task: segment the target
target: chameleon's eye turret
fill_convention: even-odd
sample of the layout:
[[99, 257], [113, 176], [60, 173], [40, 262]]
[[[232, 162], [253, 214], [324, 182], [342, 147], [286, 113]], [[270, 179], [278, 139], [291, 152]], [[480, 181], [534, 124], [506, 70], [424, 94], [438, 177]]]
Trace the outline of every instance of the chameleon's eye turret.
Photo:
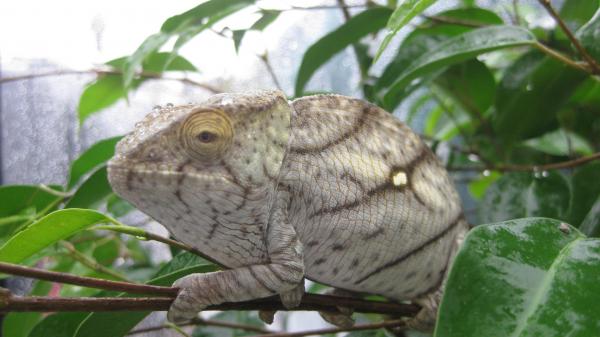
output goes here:
[[179, 138], [182, 145], [187, 154], [193, 158], [200, 160], [211, 160], [218, 157], [227, 150], [231, 143], [233, 136], [233, 132], [230, 120], [224, 112], [219, 110], [214, 110], [200, 109], [192, 112], [182, 124], [179, 130]]

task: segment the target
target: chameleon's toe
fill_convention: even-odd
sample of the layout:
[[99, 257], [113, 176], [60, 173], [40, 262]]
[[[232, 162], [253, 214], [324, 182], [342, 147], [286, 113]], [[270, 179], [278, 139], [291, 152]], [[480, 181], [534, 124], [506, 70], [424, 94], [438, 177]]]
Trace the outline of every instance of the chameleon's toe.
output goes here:
[[193, 292], [194, 287], [197, 287], [198, 278], [194, 273], [178, 280], [172, 286], [180, 289], [180, 290], [177, 296], [171, 305], [167, 314], [167, 318], [170, 322], [177, 323], [185, 322], [197, 317], [198, 312], [206, 308], [209, 304]]
[[299, 285], [294, 288], [287, 291], [280, 293], [280, 298], [282, 303], [285, 308], [289, 309], [297, 307], [301, 302], [302, 298], [304, 294], [304, 280]]
[[273, 323], [276, 312], [275, 310], [260, 310], [258, 313], [259, 318], [265, 323], [269, 325]]
[[[320, 316], [326, 321], [338, 327], [343, 328], [349, 328], [353, 326], [355, 322], [352, 316], [352, 310], [348, 312], [347, 308], [340, 308], [340, 312], [327, 312], [323, 311], [319, 312]], [[343, 313], [342, 311], [347, 311]]]
[[407, 321], [407, 327], [416, 330], [423, 332], [431, 332], [434, 330], [436, 321], [439, 304], [441, 300], [442, 294], [441, 289], [440, 289], [419, 299], [414, 301], [423, 307], [422, 308], [415, 317]]

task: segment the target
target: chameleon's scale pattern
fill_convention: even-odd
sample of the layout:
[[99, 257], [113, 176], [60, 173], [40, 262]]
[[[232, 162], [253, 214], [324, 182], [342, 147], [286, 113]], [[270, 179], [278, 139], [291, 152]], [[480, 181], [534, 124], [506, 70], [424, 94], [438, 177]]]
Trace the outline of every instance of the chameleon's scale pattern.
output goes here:
[[[189, 318], [207, 305], [228, 301], [240, 301], [280, 293], [285, 305], [292, 306], [298, 303], [302, 276], [340, 288], [354, 291], [379, 294], [398, 300], [419, 298], [440, 288], [459, 235], [466, 230], [458, 197], [448, 176], [433, 154], [411, 130], [380, 108], [360, 100], [334, 95], [301, 98], [290, 103], [280, 91], [249, 94], [220, 94], [200, 104], [164, 109], [147, 117], [117, 146], [117, 154], [109, 164], [109, 179], [115, 191], [167, 227], [175, 237], [232, 269], [221, 272], [188, 276], [175, 283], [183, 289], [169, 312], [170, 319]], [[226, 115], [234, 130], [225, 151], [216, 158], [204, 159], [190, 157], [182, 139], [185, 119], [198, 109], [217, 110]]]

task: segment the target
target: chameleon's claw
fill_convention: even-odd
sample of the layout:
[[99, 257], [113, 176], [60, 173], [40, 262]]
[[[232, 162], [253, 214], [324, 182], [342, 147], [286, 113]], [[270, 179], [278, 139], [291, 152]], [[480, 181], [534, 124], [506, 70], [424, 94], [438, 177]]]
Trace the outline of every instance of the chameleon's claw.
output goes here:
[[418, 312], [416, 316], [407, 321], [407, 327], [416, 330], [423, 332], [431, 332], [434, 330], [435, 326], [438, 309], [442, 296], [442, 291], [443, 290], [439, 289], [434, 292], [414, 301], [420, 305], [421, 305], [422, 309]]

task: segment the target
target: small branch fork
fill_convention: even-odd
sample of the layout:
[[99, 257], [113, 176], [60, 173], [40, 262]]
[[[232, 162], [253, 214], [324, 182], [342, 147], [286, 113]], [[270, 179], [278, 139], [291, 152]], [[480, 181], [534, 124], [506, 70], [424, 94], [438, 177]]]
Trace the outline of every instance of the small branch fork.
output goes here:
[[582, 57], [588, 64], [593, 74], [600, 75], [600, 66], [596, 61], [585, 49], [567, 26], [560, 16], [556, 11], [552, 5], [550, 0], [538, 0], [539, 2], [553, 18], [557, 23], [577, 50]]

